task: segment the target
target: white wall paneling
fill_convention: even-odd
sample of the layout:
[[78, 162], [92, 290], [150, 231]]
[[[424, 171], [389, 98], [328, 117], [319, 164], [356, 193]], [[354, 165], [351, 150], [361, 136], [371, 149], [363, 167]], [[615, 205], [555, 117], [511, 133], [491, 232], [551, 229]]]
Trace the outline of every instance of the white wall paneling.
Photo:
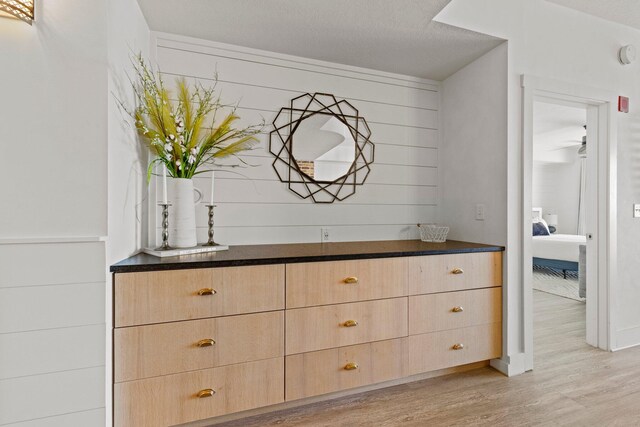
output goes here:
[[[435, 221], [438, 207], [439, 83], [406, 76], [396, 75], [165, 34], [156, 34], [156, 60], [167, 86], [172, 89], [176, 78], [184, 77], [191, 85], [196, 81], [206, 86], [213, 84], [212, 77], [218, 72], [218, 88], [225, 103], [239, 102], [240, 125], [255, 124], [264, 119], [267, 126], [259, 137], [260, 143], [245, 159], [252, 167], [224, 168], [216, 175], [216, 241], [232, 244], [307, 242], [320, 241], [320, 227], [332, 227], [331, 241], [417, 238], [416, 223]], [[368, 122], [376, 148], [375, 159], [366, 183], [356, 188], [356, 194], [344, 201], [330, 205], [314, 204], [297, 196], [279, 181], [272, 167], [274, 158], [268, 151], [268, 133], [272, 130], [271, 123], [280, 109], [287, 106], [293, 97], [313, 92], [324, 92], [349, 101]], [[197, 209], [198, 240], [206, 240], [206, 209], [200, 205]], [[208, 199], [210, 181], [205, 174], [195, 179], [196, 185]], [[151, 221], [159, 225], [159, 211]]]
[[7, 424], [6, 427], [59, 427], [82, 426], [99, 426], [104, 425], [105, 415], [105, 408], [100, 408], [98, 409], [88, 410], [84, 411], [33, 420]]
[[[38, 243], [36, 239], [25, 239], [25, 243], [0, 243], [0, 425], [37, 420], [38, 425], [60, 425], [68, 420], [92, 420], [92, 425], [103, 425], [94, 423], [99, 415], [104, 416], [105, 373], [105, 242], [99, 238], [61, 238], [59, 243], [44, 237], [45, 243]], [[62, 418], [44, 419], [65, 414]]]
[[[39, 419], [54, 416], [104, 408], [104, 367], [96, 367], [94, 368], [80, 369], [33, 376], [13, 378], [0, 381], [0, 425], [23, 421], [36, 420], [44, 424], [47, 422]], [[100, 424], [95, 425], [103, 425], [104, 420]]]

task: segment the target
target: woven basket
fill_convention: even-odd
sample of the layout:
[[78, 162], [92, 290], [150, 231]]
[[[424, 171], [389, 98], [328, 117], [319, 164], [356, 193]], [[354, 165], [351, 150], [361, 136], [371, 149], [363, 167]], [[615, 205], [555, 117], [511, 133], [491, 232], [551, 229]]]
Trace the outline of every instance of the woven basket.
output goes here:
[[433, 224], [418, 224], [420, 232], [420, 237], [422, 241], [427, 242], [441, 243], [446, 241], [446, 238], [449, 231], [449, 227]]

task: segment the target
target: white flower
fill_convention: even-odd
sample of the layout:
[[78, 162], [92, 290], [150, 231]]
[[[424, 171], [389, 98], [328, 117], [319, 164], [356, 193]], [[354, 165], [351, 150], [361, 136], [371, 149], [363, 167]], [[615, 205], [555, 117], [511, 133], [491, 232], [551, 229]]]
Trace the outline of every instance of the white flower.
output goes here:
[[196, 158], [194, 155], [189, 155], [188, 159], [188, 163], [191, 164], [193, 164], [195, 162]]
[[198, 150], [197, 151], [197, 147], [193, 147], [190, 151], [191, 155], [195, 156], [196, 155]]
[[175, 135], [171, 134], [167, 136], [169, 142], [170, 141], [175, 141], [176, 138]]
[[184, 129], [184, 121], [181, 119], [177, 119], [175, 123], [176, 127], [176, 131], [179, 133], [182, 133]]
[[173, 157], [171, 154], [166, 154], [166, 156], [165, 157], [167, 161], [171, 161]]
[[174, 149], [173, 148], [172, 144], [168, 143], [164, 145], [164, 148], [166, 152], [170, 152]]
[[162, 145], [162, 141], [157, 137], [155, 137], [151, 142], [151, 144], [155, 146], [158, 145]]
[[176, 166], [178, 166], [178, 169], [182, 170], [182, 164], [180, 160], [176, 160]]
[[185, 140], [184, 135], [180, 135], [179, 138], [179, 142], [180, 144], [184, 144], [185, 142]]

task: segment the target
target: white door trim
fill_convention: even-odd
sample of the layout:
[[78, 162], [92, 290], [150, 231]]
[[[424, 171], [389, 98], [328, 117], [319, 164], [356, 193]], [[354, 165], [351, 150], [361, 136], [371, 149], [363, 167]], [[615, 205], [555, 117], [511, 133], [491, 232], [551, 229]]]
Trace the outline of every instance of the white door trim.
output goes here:
[[556, 80], [524, 75], [520, 79], [523, 90], [522, 121], [522, 139], [523, 143], [522, 158], [522, 245], [523, 319], [523, 327], [525, 362], [525, 370], [533, 370], [533, 307], [531, 243], [531, 226], [530, 219], [531, 215], [533, 146], [533, 108], [536, 97], [597, 107], [598, 114], [598, 180], [597, 199], [598, 211], [597, 230], [592, 231], [598, 238], [598, 290], [589, 294], [597, 296], [597, 321], [595, 325], [587, 325], [593, 331], [588, 340], [597, 347], [608, 350], [615, 346], [611, 310], [616, 272], [616, 246], [617, 202], [616, 197], [617, 175], [617, 127], [615, 114], [617, 98], [615, 93], [605, 90], [577, 85]]

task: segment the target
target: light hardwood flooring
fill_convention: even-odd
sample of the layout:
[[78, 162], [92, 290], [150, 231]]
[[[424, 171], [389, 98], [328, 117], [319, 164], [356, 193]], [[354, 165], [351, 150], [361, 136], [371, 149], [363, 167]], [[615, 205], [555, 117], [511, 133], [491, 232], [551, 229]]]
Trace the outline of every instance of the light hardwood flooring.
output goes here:
[[470, 425], [503, 426], [640, 426], [640, 347], [611, 353], [595, 349], [585, 344], [585, 307], [583, 303], [534, 290], [534, 320], [535, 370], [509, 379], [491, 368], [486, 368], [420, 381], [333, 400], [229, 422], [221, 425], [226, 427], [295, 426], [454, 426]]

